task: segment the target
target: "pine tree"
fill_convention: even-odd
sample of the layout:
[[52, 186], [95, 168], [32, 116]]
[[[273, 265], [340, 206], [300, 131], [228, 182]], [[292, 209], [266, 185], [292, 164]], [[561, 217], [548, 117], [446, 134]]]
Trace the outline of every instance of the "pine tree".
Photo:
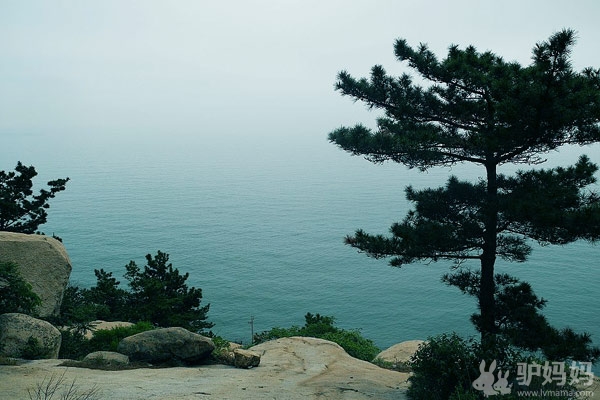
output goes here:
[[33, 184], [32, 179], [38, 174], [33, 166], [26, 167], [19, 161], [14, 171], [8, 172], [0, 171], [0, 231], [7, 231], [27, 233], [35, 233], [39, 226], [47, 222], [47, 211], [49, 199], [54, 198], [57, 193], [64, 190], [69, 178], [59, 179], [48, 182], [49, 190], [41, 189], [38, 195], [34, 195], [32, 188]]
[[179, 326], [197, 332], [201, 332], [212, 327], [212, 323], [206, 321], [210, 305], [200, 307], [202, 296], [202, 290], [194, 287], [189, 288], [186, 283], [190, 273], [182, 274], [168, 262], [169, 258], [168, 254], [158, 251], [156, 256], [146, 255], [147, 264], [141, 270], [133, 260], [127, 265], [125, 277], [129, 282], [131, 293], [128, 305], [135, 314], [135, 321], [149, 321], [161, 327], [168, 327]]
[[572, 167], [522, 171], [513, 176], [498, 173], [498, 167], [504, 164], [536, 165], [545, 162], [543, 155], [565, 145], [586, 145], [600, 141], [600, 70], [589, 68], [577, 73], [571, 66], [570, 54], [575, 41], [574, 30], [562, 30], [534, 47], [531, 65], [524, 67], [515, 62], [508, 62], [491, 52], [480, 53], [472, 45], [464, 49], [452, 45], [445, 59], [440, 60], [423, 43], [413, 50], [402, 38], [395, 43], [395, 55], [428, 83], [424, 86], [414, 83], [411, 75], [389, 76], [381, 66], [373, 66], [370, 78], [355, 79], [346, 70], [339, 73], [336, 88], [344, 95], [365, 103], [370, 108], [384, 111], [374, 131], [362, 125], [339, 128], [329, 134], [329, 140], [345, 150], [375, 163], [391, 161], [424, 171], [433, 167], [470, 163], [483, 168], [484, 178], [478, 183], [463, 181], [453, 176], [443, 188], [418, 190], [408, 186], [405, 194], [415, 206], [402, 221], [393, 225], [389, 236], [368, 234], [361, 229], [345, 239], [348, 244], [376, 258], [390, 258], [392, 267], [419, 261], [451, 260], [459, 264], [471, 259], [481, 262], [476, 278], [464, 271], [450, 284], [469, 283], [461, 289], [477, 296], [480, 314], [474, 318], [485, 348], [493, 348], [500, 329], [496, 307], [498, 291], [494, 268], [497, 257], [510, 261], [524, 262], [532, 250], [531, 240], [544, 244], [566, 244], [580, 239], [595, 241], [600, 237], [600, 197], [591, 190], [597, 166], [584, 156]]

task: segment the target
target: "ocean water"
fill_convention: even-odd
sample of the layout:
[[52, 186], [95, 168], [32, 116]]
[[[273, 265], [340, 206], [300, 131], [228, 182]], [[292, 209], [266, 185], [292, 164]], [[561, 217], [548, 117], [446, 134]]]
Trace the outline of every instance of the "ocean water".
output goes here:
[[[213, 331], [231, 340], [249, 342], [251, 334], [250, 320], [253, 316], [255, 333], [277, 326], [303, 325], [305, 312], [333, 315], [341, 328], [358, 329], [382, 349], [397, 343], [453, 330], [466, 335], [475, 334], [468, 317], [476, 310], [474, 299], [440, 283], [441, 276], [453, 266], [447, 262], [391, 268], [385, 260], [373, 260], [343, 244], [343, 237], [360, 227], [371, 233], [386, 233], [393, 222], [401, 220], [410, 206], [403, 196], [406, 185], [425, 187], [442, 185], [451, 173], [474, 180], [483, 172], [467, 165], [421, 173], [393, 164], [375, 165], [341, 151], [321, 137], [297, 139], [230, 139], [203, 141], [192, 137], [84, 139], [58, 141], [36, 136], [24, 136], [8, 142], [0, 151], [3, 170], [12, 169], [18, 160], [35, 165], [39, 173], [38, 188], [49, 179], [70, 176], [67, 190], [53, 199], [44, 232], [62, 237], [73, 264], [71, 283], [85, 287], [95, 284], [94, 269], [103, 268], [122, 280], [126, 265], [131, 259], [143, 266], [145, 255], [160, 250], [170, 254], [170, 262], [182, 272], [189, 272], [188, 284], [203, 289], [203, 304], [210, 304], [209, 320], [215, 324]], [[599, 248], [583, 242], [561, 247], [536, 247], [529, 261], [520, 265], [498, 261], [498, 268], [531, 283], [538, 294], [549, 300], [545, 313], [553, 324], [588, 331], [600, 345], [600, 298], [597, 294]], [[580, 148], [551, 155], [549, 165], [574, 162]], [[600, 162], [598, 147], [584, 149], [596, 162]]]

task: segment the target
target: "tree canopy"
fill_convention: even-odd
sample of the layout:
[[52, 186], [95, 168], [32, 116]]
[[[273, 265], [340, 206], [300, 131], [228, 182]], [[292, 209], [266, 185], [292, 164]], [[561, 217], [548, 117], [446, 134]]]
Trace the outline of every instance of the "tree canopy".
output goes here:
[[49, 190], [41, 189], [39, 194], [35, 195], [32, 189], [33, 185], [32, 179], [38, 174], [33, 166], [26, 167], [19, 161], [14, 171], [6, 172], [0, 170], [0, 231], [7, 231], [27, 233], [35, 233], [40, 225], [46, 223], [47, 219], [48, 200], [54, 198], [57, 193], [64, 190], [69, 178], [59, 179], [53, 180], [48, 182]]
[[423, 43], [413, 50], [402, 38], [395, 42], [396, 59], [407, 64], [428, 84], [419, 86], [407, 72], [399, 77], [389, 76], [382, 66], [373, 66], [370, 78], [355, 79], [346, 70], [339, 73], [336, 87], [343, 95], [365, 103], [370, 108], [384, 111], [374, 130], [361, 125], [338, 128], [329, 134], [329, 140], [345, 150], [376, 163], [391, 161], [422, 170], [470, 162], [484, 169], [483, 178], [475, 184], [452, 176], [443, 188], [418, 190], [408, 186], [406, 196], [415, 206], [401, 222], [393, 224], [388, 235], [373, 235], [359, 230], [345, 239], [348, 244], [376, 258], [390, 258], [393, 266], [420, 261], [452, 260], [460, 265], [467, 260], [479, 260], [481, 268], [475, 280], [468, 271], [458, 271], [458, 280], [445, 280], [451, 284], [467, 281], [473, 288], [465, 291], [478, 297], [480, 315], [474, 317], [484, 345], [492, 348], [501, 327], [497, 281], [502, 278], [494, 275], [496, 258], [519, 262], [525, 261], [532, 250], [531, 240], [544, 244], [566, 244], [580, 239], [595, 241], [600, 237], [600, 196], [591, 189], [598, 167], [583, 155], [574, 166], [520, 171], [513, 176], [498, 173], [498, 166], [506, 163], [532, 165], [544, 163], [544, 154], [565, 145], [584, 145], [600, 142], [600, 69], [587, 68], [580, 72], [573, 71], [570, 56], [575, 40], [575, 32], [567, 29], [551, 35], [548, 40], [534, 45], [531, 65], [525, 66], [505, 60], [491, 52], [480, 53], [472, 46], [462, 49], [454, 45], [449, 48], [447, 57], [441, 60]]

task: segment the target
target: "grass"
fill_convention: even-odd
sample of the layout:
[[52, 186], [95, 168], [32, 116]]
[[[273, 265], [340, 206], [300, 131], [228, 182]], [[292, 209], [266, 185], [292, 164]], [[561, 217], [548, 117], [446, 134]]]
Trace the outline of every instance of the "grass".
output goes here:
[[100, 399], [99, 395], [100, 389], [94, 385], [92, 388], [83, 390], [77, 385], [75, 380], [67, 382], [65, 378], [66, 370], [60, 375], [53, 374], [48, 377], [44, 377], [42, 381], [37, 383], [35, 389], [28, 389], [29, 400], [50, 400], [54, 399], [61, 400], [93, 400]]

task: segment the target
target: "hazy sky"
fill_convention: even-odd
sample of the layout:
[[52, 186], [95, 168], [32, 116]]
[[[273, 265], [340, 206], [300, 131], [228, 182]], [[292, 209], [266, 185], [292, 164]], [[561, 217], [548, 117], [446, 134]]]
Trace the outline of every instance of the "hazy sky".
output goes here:
[[20, 135], [91, 139], [124, 136], [193, 137], [203, 139], [241, 135], [250, 138], [290, 138], [304, 136], [325, 139], [328, 132], [340, 126], [373, 120], [363, 106], [341, 96], [332, 89], [338, 71], [345, 69], [358, 76], [366, 75], [373, 64], [382, 64], [390, 72], [403, 72], [407, 68], [393, 59], [393, 44], [396, 38], [406, 38], [412, 46], [424, 41], [442, 57], [450, 44], [474, 45], [480, 50], [491, 50], [509, 60], [529, 63], [532, 46], [565, 26], [577, 30], [579, 37], [573, 56], [576, 69], [591, 66], [600, 67], [599, 0], [411, 1], [407, 0], [319, 1], [162, 1], [140, 0], [56, 1], [0, 0], [0, 137], [4, 140]]

